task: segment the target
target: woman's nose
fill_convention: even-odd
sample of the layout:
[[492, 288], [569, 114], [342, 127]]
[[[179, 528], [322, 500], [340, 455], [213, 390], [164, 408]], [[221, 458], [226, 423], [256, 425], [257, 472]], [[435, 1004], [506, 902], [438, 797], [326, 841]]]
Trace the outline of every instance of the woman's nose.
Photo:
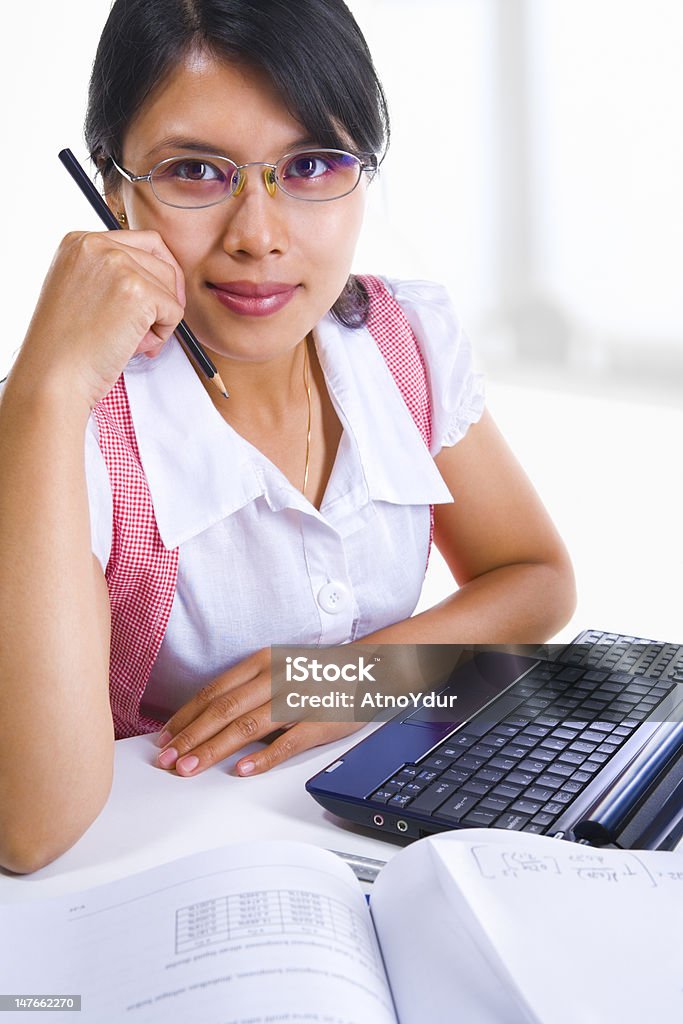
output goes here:
[[285, 252], [288, 246], [287, 218], [283, 206], [284, 197], [276, 187], [270, 168], [257, 169], [257, 165], [249, 165], [249, 170], [241, 169], [239, 182], [235, 192], [221, 205], [226, 215], [223, 243], [224, 250], [232, 255], [247, 254], [255, 258], [262, 258], [269, 254]]

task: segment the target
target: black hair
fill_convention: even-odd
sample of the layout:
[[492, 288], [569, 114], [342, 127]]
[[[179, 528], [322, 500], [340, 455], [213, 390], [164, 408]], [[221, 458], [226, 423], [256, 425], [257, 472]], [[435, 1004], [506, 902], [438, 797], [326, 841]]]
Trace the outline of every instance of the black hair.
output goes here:
[[[191, 51], [205, 52], [219, 60], [244, 62], [265, 72], [277, 88], [290, 112], [322, 146], [346, 149], [349, 137], [358, 153], [385, 155], [390, 133], [386, 99], [364, 37], [344, 0], [115, 0], [102, 34], [91, 74], [84, 140], [107, 188], [116, 173], [110, 158], [121, 160], [124, 135], [149, 95]], [[332, 308], [332, 313], [344, 326], [357, 327], [367, 323], [369, 297], [360, 280], [352, 275]]]

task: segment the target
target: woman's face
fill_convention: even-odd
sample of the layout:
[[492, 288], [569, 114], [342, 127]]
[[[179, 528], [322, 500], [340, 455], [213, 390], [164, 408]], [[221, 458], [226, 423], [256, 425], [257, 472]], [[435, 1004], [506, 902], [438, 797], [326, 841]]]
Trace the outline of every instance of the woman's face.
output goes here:
[[[367, 183], [365, 174], [353, 193], [330, 202], [306, 202], [286, 195], [277, 189], [271, 197], [265, 185], [261, 167], [247, 168], [247, 182], [241, 193], [204, 209], [178, 209], [163, 204], [155, 197], [148, 183], [132, 184], [122, 179], [118, 208], [124, 207], [130, 228], [157, 230], [184, 270], [187, 294], [186, 319], [203, 345], [216, 354], [239, 360], [264, 361], [283, 354], [300, 342], [337, 299], [347, 280], [363, 216]], [[166, 157], [203, 152], [226, 156], [239, 165], [256, 161], [274, 162], [300, 145], [318, 144], [286, 109], [270, 80], [257, 70], [199, 55], [188, 58], [149, 98], [132, 124], [124, 141], [123, 166], [135, 174], [144, 174]], [[236, 283], [242, 292], [252, 284], [275, 290], [290, 287], [276, 300], [261, 302], [258, 316], [251, 303], [230, 298], [230, 286]]]

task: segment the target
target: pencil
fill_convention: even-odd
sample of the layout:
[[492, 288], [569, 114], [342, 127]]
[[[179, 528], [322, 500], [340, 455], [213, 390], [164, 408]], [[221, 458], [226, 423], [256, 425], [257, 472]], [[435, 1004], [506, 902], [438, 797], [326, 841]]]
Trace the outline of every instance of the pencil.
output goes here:
[[[117, 230], [122, 227], [70, 149], [66, 148], [59, 152], [58, 157], [103, 223], [108, 229]], [[218, 371], [185, 321], [181, 320], [174, 334], [208, 379], [217, 387], [224, 397], [230, 397]]]

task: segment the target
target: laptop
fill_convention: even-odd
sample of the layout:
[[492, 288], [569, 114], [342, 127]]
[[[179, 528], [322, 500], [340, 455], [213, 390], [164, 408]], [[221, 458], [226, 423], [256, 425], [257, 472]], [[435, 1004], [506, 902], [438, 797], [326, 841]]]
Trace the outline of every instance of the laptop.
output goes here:
[[[453, 828], [491, 827], [544, 834], [583, 844], [638, 849], [672, 849], [683, 834], [683, 646], [597, 630], [587, 630], [565, 647], [541, 647], [531, 655], [480, 647], [446, 676], [419, 705], [402, 711], [308, 781], [306, 790], [329, 812], [392, 837], [417, 838]], [[436, 705], [459, 708], [457, 714], [436, 709]]]

